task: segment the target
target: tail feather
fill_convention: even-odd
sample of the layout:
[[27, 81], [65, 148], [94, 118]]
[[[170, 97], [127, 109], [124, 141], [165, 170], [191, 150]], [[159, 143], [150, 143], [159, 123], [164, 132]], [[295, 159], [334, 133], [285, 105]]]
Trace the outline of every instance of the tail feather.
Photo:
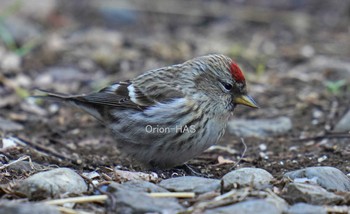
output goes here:
[[64, 100], [68, 101], [68, 100], [84, 96], [85, 95], [69, 95], [61, 93], [53, 92], [41, 89], [37, 89], [35, 90], [39, 92], [42, 94], [35, 95], [31, 97], [36, 98], [52, 98], [60, 100]]
[[66, 102], [78, 108], [83, 110], [89, 114], [93, 116], [99, 120], [102, 121], [102, 117], [101, 113], [102, 113], [98, 107], [99, 106], [95, 106], [91, 103], [87, 102], [87, 100], [83, 97], [86, 95], [69, 95], [61, 93], [51, 92], [46, 90], [40, 89], [35, 89], [38, 91], [43, 94], [41, 94], [32, 96], [33, 98], [48, 99], [61, 102]]

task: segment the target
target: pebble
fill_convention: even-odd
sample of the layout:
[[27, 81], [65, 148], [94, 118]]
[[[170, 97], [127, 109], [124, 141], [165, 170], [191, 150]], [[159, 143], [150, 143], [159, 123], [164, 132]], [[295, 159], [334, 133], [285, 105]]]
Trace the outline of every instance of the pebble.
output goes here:
[[7, 214], [60, 214], [60, 212], [56, 207], [52, 206], [42, 203], [17, 203], [9, 201], [2, 201], [0, 204], [0, 213]]
[[18, 131], [23, 129], [23, 126], [21, 124], [5, 119], [0, 117], [0, 130], [9, 132], [12, 131]]
[[134, 180], [126, 182], [122, 184], [121, 184], [124, 188], [129, 189], [134, 191], [150, 193], [151, 192], [170, 192], [166, 189], [161, 187], [156, 185], [156, 184], [146, 181], [140, 180]]
[[263, 199], [254, 199], [250, 200], [237, 203], [233, 205], [226, 206], [212, 209], [208, 210], [205, 211], [204, 214], [233, 214], [231, 213], [248, 214], [256, 213], [263, 214], [281, 214], [282, 212], [277, 207]]
[[319, 185], [303, 183], [289, 183], [285, 188], [285, 197], [284, 197], [287, 201], [291, 203], [304, 202], [316, 205], [335, 204], [339, 203], [343, 201], [343, 197], [340, 196], [333, 193], [329, 192], [320, 186]]
[[286, 214], [327, 214], [327, 210], [324, 207], [320, 206], [303, 203], [297, 203], [292, 206], [286, 211]]
[[298, 170], [289, 172], [284, 175], [284, 176], [289, 178], [292, 179], [300, 179], [305, 178], [310, 180], [314, 180], [318, 184], [324, 188], [330, 191], [336, 191], [345, 192], [350, 191], [350, 178], [349, 178], [342, 172], [338, 169], [333, 167], [323, 166], [319, 166], [321, 167], [310, 167], [303, 169]]
[[268, 187], [273, 177], [270, 173], [263, 169], [257, 168], [242, 168], [230, 172], [223, 176], [222, 180], [223, 184], [224, 191], [228, 191], [236, 186], [240, 187], [249, 186], [259, 189], [263, 188]]
[[350, 132], [350, 109], [340, 120], [335, 126], [333, 131], [336, 132]]
[[87, 186], [83, 178], [78, 174], [72, 170], [68, 168], [59, 168], [35, 174], [25, 179], [17, 185], [17, 191], [25, 195], [31, 199], [42, 199], [50, 197], [57, 197], [61, 194], [73, 193], [78, 194], [87, 191]]
[[21, 58], [17, 55], [13, 53], [6, 53], [0, 60], [0, 67], [5, 73], [8, 72], [13, 72], [18, 71], [20, 70], [21, 62]]
[[178, 203], [177, 199], [173, 198], [153, 198], [144, 193], [128, 189], [117, 183], [113, 183], [108, 187], [107, 191], [113, 194], [113, 200], [107, 200], [107, 207], [110, 207], [109, 213], [118, 213], [122, 214], [135, 213], [177, 213], [183, 210], [183, 207]]
[[207, 178], [192, 176], [182, 176], [184, 177], [179, 177], [167, 179], [160, 182], [159, 185], [160, 186], [170, 191], [175, 192], [187, 192], [204, 193], [217, 190], [220, 188], [220, 180]]
[[[43, 168], [40, 164], [33, 162], [30, 163], [29, 161], [21, 161], [17, 162], [8, 166], [9, 171], [10, 170], [13, 170], [17, 172], [17, 173], [21, 173], [26, 172], [26, 173], [34, 171], [43, 169]], [[11, 160], [10, 164], [12, 162]]]
[[228, 130], [230, 133], [240, 137], [254, 137], [261, 138], [280, 135], [289, 132], [292, 128], [292, 123], [289, 117], [279, 117], [274, 119], [256, 119], [252, 120], [240, 119], [236, 119], [228, 122]]

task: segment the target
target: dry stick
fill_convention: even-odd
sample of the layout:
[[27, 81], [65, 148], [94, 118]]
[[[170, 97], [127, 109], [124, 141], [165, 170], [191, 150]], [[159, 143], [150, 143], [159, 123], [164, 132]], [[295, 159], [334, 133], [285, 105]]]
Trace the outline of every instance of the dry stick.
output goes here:
[[[88, 196], [74, 197], [61, 199], [57, 199], [43, 202], [50, 205], [61, 205], [67, 203], [80, 203], [99, 202], [103, 202], [107, 200], [108, 199], [108, 195], [97, 195], [93, 196]], [[195, 197], [195, 193], [193, 192], [164, 192], [162, 193], [148, 193], [147, 195], [151, 197], [158, 198], [172, 197], [179, 198], [191, 198]]]
[[239, 159], [230, 169], [231, 170], [237, 166], [243, 158], [247, 150], [247, 144], [246, 146], [245, 142], [243, 138], [240, 138], [242, 143], [244, 146], [244, 150], [240, 158]]
[[17, 137], [11, 137], [11, 139], [18, 143], [18, 144], [28, 146], [36, 150], [37, 151], [42, 153], [48, 156], [52, 156], [62, 160], [66, 160], [70, 161], [74, 163], [78, 162], [77, 161], [68, 157], [62, 155], [56, 152], [46, 148], [40, 145], [27, 141]]
[[81, 203], [98, 202], [103, 202], [107, 200], [108, 198], [108, 196], [106, 195], [97, 195], [95, 196], [89, 196], [75, 197], [59, 199], [52, 200], [44, 202], [45, 203], [51, 205], [61, 205], [67, 203]]
[[29, 159], [29, 161], [31, 165], [32, 169], [33, 168], [32, 161], [31, 163], [31, 158], [28, 156], [25, 156], [21, 157], [18, 159], [8, 164], [3, 164], [5, 165], [0, 166], [0, 170], [2, 170], [8, 167], [21, 161]]
[[334, 119], [339, 105], [337, 101], [338, 100], [333, 100], [331, 104], [331, 107], [330, 112], [328, 116], [328, 120], [327, 118], [326, 124], [324, 128], [325, 128], [326, 132], [329, 132], [331, 129], [332, 128]]
[[167, 197], [184, 198], [193, 198], [195, 197], [195, 193], [193, 192], [156, 192], [154, 193], [148, 193], [147, 195], [154, 198], [162, 198]]

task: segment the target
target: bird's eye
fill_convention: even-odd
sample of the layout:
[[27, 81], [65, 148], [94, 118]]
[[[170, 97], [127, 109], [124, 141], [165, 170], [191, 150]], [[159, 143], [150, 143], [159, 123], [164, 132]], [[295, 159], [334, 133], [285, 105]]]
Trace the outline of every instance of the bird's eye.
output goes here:
[[222, 83], [222, 84], [227, 91], [231, 91], [232, 87], [233, 87], [232, 84], [226, 83]]

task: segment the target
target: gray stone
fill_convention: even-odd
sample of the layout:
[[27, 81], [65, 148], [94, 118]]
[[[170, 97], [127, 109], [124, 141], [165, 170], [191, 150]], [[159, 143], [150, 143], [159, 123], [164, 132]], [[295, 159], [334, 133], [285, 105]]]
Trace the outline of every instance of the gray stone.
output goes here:
[[[281, 213], [287, 211], [289, 206], [289, 203], [288, 205], [287, 201], [280, 197], [276, 194], [271, 191], [264, 199], [265, 201], [270, 203], [274, 205]], [[261, 191], [264, 192], [266, 191]]]
[[8, 169], [16, 171], [19, 173], [25, 172], [29, 172], [44, 169], [42, 168], [44, 167], [39, 164], [34, 162], [30, 163], [29, 161], [20, 161], [18, 162], [17, 162], [8, 166]]
[[224, 191], [228, 191], [236, 186], [240, 187], [245, 186], [251, 186], [258, 189], [264, 188], [268, 187], [273, 177], [270, 173], [263, 169], [257, 168], [242, 168], [230, 172], [223, 176], [222, 180], [223, 184]]
[[303, 169], [298, 170], [289, 172], [284, 175], [284, 176], [289, 178], [292, 179], [305, 178], [315, 180], [319, 185], [328, 190], [345, 192], [350, 191], [350, 179], [342, 172], [338, 169], [333, 167], [323, 166], [319, 166], [321, 167], [310, 167]]
[[280, 135], [286, 133], [292, 129], [292, 123], [289, 117], [279, 117], [278, 118], [272, 119], [258, 119], [252, 120], [240, 119], [236, 119], [229, 122], [228, 123], [228, 130], [230, 133], [240, 137], [259, 137], [263, 138], [264, 137], [275, 136]]
[[182, 176], [184, 177], [179, 177], [167, 179], [160, 182], [159, 185], [160, 186], [170, 191], [177, 192], [187, 192], [204, 193], [217, 190], [220, 188], [220, 180], [193, 176]]
[[242, 202], [236, 203], [236, 204], [218, 208], [207, 210], [203, 213], [208, 214], [233, 214], [231, 213], [248, 214], [256, 213], [263, 214], [281, 214], [282, 212], [277, 207], [263, 199], [252, 199], [254, 200], [250, 200]]
[[343, 201], [343, 197], [340, 196], [333, 193], [329, 192], [320, 186], [319, 185], [303, 183], [289, 183], [285, 188], [286, 192], [285, 190], [284, 198], [291, 203], [304, 202], [316, 205], [335, 204], [339, 203], [339, 202]]
[[332, 131], [337, 132], [349, 132], [350, 130], [350, 109], [340, 120], [335, 126], [334, 130]]
[[38, 173], [27, 178], [18, 184], [16, 190], [31, 199], [41, 199], [49, 197], [56, 197], [61, 194], [74, 193], [78, 194], [87, 191], [87, 186], [83, 178], [79, 176], [79, 174], [68, 168], [60, 168]]
[[60, 212], [56, 207], [52, 206], [42, 203], [17, 203], [9, 201], [2, 201], [0, 204], [0, 213], [7, 214], [60, 214]]
[[297, 203], [292, 206], [287, 210], [286, 214], [327, 214], [327, 210], [323, 207], [322, 206], [312, 205], [304, 203]]
[[170, 192], [166, 189], [161, 187], [156, 185], [156, 184], [146, 181], [140, 180], [133, 180], [126, 182], [122, 184], [121, 184], [124, 188], [129, 189], [134, 191], [143, 192], [148, 192], [146, 193], [155, 192]]
[[22, 125], [12, 121], [8, 120], [5, 119], [0, 117], [0, 130], [5, 131], [16, 131], [24, 129]]
[[113, 194], [112, 201], [111, 199], [107, 200], [107, 206], [109, 209], [108, 213], [119, 213], [123, 214], [136, 213], [176, 213], [184, 209], [178, 202], [176, 198], [154, 198], [150, 197], [145, 193], [134, 191], [126, 188], [122, 185], [117, 183], [113, 183], [108, 187], [107, 191]]

